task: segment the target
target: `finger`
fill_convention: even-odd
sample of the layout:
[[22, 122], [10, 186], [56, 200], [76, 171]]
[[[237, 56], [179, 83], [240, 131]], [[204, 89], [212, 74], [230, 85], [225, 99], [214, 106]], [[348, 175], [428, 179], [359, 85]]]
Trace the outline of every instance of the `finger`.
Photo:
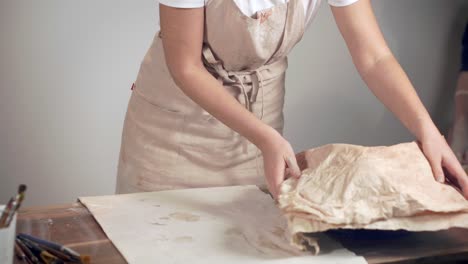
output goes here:
[[300, 176], [299, 174], [299, 177], [297, 177], [293, 176], [293, 173], [291, 169], [290, 168], [286, 168], [285, 171], [284, 175], [285, 175], [284, 179], [286, 180], [287, 179], [292, 178], [290, 177], [299, 178]]
[[284, 161], [277, 161], [270, 167], [268, 172], [271, 177], [268, 177], [268, 183], [270, 191], [275, 199], [277, 199], [279, 194], [280, 186], [284, 179], [285, 167]]
[[454, 177], [465, 197], [466, 198], [468, 199], [468, 177], [466, 173], [454, 155], [449, 155], [448, 157], [443, 159], [443, 166], [447, 169], [448, 173]]
[[428, 156], [427, 158], [430, 164], [435, 180], [441, 183], [445, 182], [445, 179], [442, 167], [442, 159], [438, 154], [435, 158], [434, 155], [433, 155]]
[[285, 159], [287, 166], [292, 177], [299, 178], [301, 174], [301, 170], [300, 170], [295, 156], [291, 157], [292, 156], [287, 156]]
[[[269, 178], [268, 178], [266, 182], [266, 185], [268, 186], [266, 186], [271, 196], [274, 198], [276, 197], [276, 193], [272, 184]], [[265, 172], [265, 175], [269, 175], [269, 173]]]

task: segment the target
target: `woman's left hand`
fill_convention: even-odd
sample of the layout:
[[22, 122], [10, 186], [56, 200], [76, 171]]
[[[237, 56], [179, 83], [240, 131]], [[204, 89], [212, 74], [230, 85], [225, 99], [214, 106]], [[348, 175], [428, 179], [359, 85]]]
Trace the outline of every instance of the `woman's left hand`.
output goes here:
[[[468, 177], [466, 173], [445, 139], [445, 138], [436, 132], [434, 132], [429, 135], [426, 135], [419, 143], [423, 152], [430, 164], [435, 178], [439, 182], [443, 183], [447, 179], [460, 188], [465, 198], [468, 199]], [[445, 174], [443, 173], [445, 168]]]

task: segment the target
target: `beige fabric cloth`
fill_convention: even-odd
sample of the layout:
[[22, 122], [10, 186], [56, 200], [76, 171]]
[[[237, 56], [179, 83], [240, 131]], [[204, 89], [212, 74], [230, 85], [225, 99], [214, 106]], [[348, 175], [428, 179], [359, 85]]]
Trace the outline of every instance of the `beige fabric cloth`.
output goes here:
[[367, 147], [343, 144], [333, 144], [309, 150], [303, 153], [304, 170], [299, 180], [291, 178], [285, 181], [281, 187], [281, 194], [279, 198], [279, 206], [288, 219], [288, 225], [292, 240], [298, 247], [304, 248], [304, 233], [325, 231], [331, 229], [364, 229], [426, 231], [432, 231], [457, 227], [468, 228], [468, 201], [453, 187], [435, 181], [429, 164], [416, 143], [412, 142], [386, 147]]
[[[260, 151], [252, 144], [206, 112], [179, 89], [171, 77], [165, 62], [161, 38], [164, 34], [157, 34], [141, 65], [129, 103], [123, 131], [117, 178], [117, 193], [124, 193], [198, 187], [206, 187], [247, 184], [264, 186], [263, 165]], [[301, 1], [293, 0], [258, 13], [254, 18], [246, 16], [240, 11], [232, 0], [217, 1], [212, 0], [205, 7], [205, 32], [203, 50], [203, 61], [209, 72], [242, 104], [265, 123], [282, 133], [285, 73], [287, 66], [287, 54], [302, 37], [305, 23], [304, 10]]]

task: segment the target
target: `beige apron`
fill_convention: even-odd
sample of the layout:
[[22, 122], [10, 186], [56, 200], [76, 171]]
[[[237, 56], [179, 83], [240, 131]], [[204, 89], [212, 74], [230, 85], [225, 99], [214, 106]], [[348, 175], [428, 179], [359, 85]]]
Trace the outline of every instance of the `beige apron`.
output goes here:
[[[175, 84], [169, 72], [165, 61], [161, 38], [161, 34], [157, 34], [141, 65], [129, 103], [124, 124], [117, 179], [117, 193], [124, 193], [186, 188], [252, 184], [261, 186], [265, 186], [261, 153], [254, 145], [209, 114], [182, 92]], [[304, 7], [301, 0], [295, 0], [258, 12], [255, 18], [244, 15], [233, 0], [212, 0], [205, 5], [205, 30], [203, 50], [203, 61], [207, 69], [223, 86], [234, 97], [261, 120], [281, 133], [283, 129], [283, 114], [285, 74], [287, 66], [287, 55], [303, 35], [305, 23]]]

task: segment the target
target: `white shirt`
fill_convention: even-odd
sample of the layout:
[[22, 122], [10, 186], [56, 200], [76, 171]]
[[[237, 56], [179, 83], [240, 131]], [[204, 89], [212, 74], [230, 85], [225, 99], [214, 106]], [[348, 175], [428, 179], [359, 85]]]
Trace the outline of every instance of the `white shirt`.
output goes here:
[[[254, 14], [258, 11], [266, 9], [274, 6], [278, 4], [287, 2], [289, 0], [231, 0], [236, 3], [239, 8], [245, 15], [250, 16]], [[160, 3], [168, 6], [180, 8], [194, 8], [203, 7], [208, 0], [159, 0]], [[303, 1], [303, 5], [305, 10], [306, 23], [308, 26], [313, 19], [320, 4], [321, 0], [299, 0]], [[354, 3], [359, 0], [327, 0], [330, 5], [335, 6], [346, 6]]]

